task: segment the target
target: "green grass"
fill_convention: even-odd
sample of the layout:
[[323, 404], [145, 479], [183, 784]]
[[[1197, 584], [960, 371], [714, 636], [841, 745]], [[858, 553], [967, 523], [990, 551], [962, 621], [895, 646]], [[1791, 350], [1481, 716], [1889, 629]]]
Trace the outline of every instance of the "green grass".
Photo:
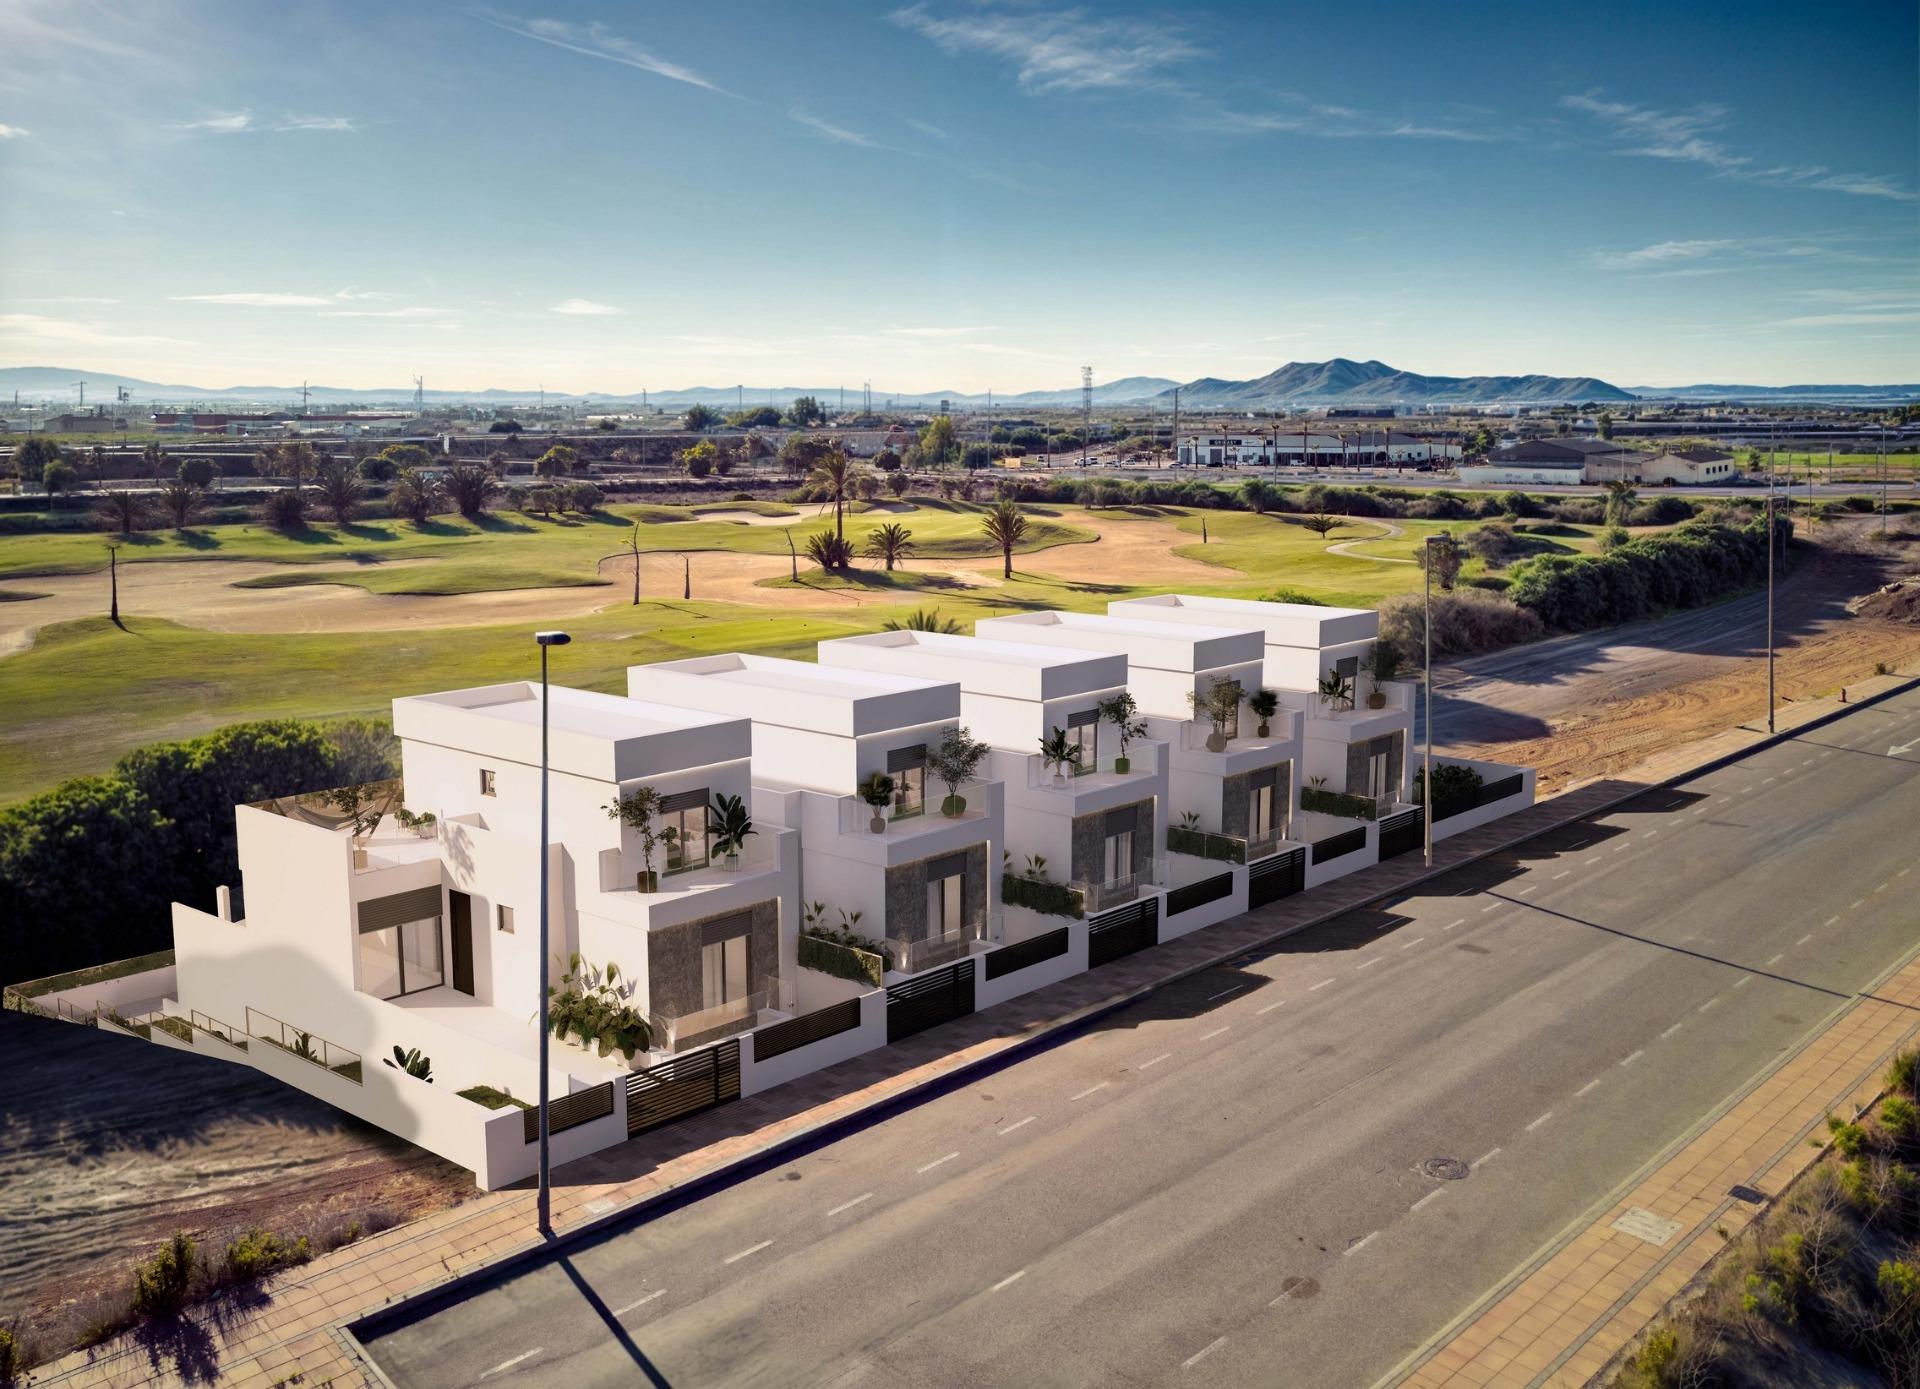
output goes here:
[[491, 1110], [497, 1110], [511, 1106], [524, 1110], [532, 1107], [527, 1102], [488, 1085], [481, 1084], [456, 1092], [460, 1097], [468, 1099]]

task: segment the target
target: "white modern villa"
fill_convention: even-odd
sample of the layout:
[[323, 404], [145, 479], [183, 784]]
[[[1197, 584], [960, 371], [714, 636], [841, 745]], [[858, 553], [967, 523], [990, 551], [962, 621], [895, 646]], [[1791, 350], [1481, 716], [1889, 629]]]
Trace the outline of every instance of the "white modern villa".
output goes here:
[[[1372, 611], [1168, 594], [1112, 603], [1108, 614], [1025, 612], [980, 621], [973, 636], [895, 630], [820, 642], [815, 662], [726, 653], [629, 668], [627, 697], [520, 681], [395, 699], [400, 780], [347, 788], [308, 788], [235, 809], [240, 881], [207, 910], [174, 904], [175, 964], [37, 999], [42, 1010], [257, 1068], [469, 1168], [489, 1190], [533, 1172], [541, 990], [549, 990], [554, 1022], [548, 1065], [555, 1161], [564, 1162], [731, 1099], [751, 1094], [1420, 847], [1426, 796], [1414, 776], [1413, 685], [1400, 681]], [[1435, 839], [1531, 805], [1535, 779], [1527, 768], [1436, 758]], [[544, 862], [550, 942], [543, 962], [538, 937]], [[543, 715], [549, 824], [540, 837]]]

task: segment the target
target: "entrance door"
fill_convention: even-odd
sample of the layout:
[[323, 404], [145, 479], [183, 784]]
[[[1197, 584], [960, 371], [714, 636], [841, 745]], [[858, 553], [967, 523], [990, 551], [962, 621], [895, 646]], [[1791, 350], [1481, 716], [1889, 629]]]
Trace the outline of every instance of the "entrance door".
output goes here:
[[452, 986], [459, 991], [472, 996], [475, 992], [473, 968], [472, 915], [472, 899], [464, 892], [449, 890], [451, 928]]

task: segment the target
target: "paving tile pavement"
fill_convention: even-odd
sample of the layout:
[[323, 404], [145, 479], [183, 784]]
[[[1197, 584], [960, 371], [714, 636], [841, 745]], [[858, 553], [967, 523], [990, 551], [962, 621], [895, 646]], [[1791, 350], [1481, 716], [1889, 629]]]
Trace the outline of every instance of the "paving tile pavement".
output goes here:
[[[805, 1080], [704, 1114], [555, 1169], [553, 1224], [561, 1235], [618, 1217], [619, 1213], [799, 1137], [853, 1118], [1149, 992], [1333, 915], [1406, 890], [1430, 874], [1416, 852], [1131, 956], [814, 1074]], [[378, 1386], [339, 1329], [395, 1301], [534, 1246], [534, 1192], [517, 1188], [488, 1194], [345, 1247], [270, 1281], [245, 1307], [216, 1305], [189, 1314], [164, 1336], [133, 1332], [38, 1369], [33, 1384], [124, 1389], [181, 1384]], [[1582, 817], [1763, 740], [1764, 730], [1743, 727], [1662, 755], [1630, 776], [1593, 781], [1435, 845], [1433, 873], [1440, 873]], [[1837, 707], [1818, 700], [1790, 707], [1779, 718], [1784, 731]], [[1855, 699], [1901, 682], [1884, 678], [1855, 687]], [[1453, 1384], [1483, 1383], [1467, 1365]]]

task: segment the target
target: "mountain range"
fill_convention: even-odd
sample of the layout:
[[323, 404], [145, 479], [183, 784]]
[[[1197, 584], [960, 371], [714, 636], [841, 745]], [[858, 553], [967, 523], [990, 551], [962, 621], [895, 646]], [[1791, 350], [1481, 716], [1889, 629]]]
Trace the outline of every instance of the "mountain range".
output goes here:
[[[1920, 398], [1920, 385], [1807, 385], [1775, 387], [1728, 385], [1622, 388], [1590, 376], [1564, 377], [1533, 374], [1460, 377], [1434, 376], [1397, 369], [1381, 362], [1337, 358], [1323, 362], [1293, 362], [1249, 381], [1205, 377], [1186, 382], [1143, 376], [1122, 378], [1093, 388], [1096, 406], [1148, 405], [1170, 410], [1177, 390], [1180, 408], [1201, 411], [1277, 410], [1310, 406], [1623, 402], [1638, 399], [1725, 400], [1882, 401]], [[282, 405], [301, 400], [300, 386], [242, 385], [217, 388], [167, 383], [69, 368], [0, 367], [0, 393], [16, 392], [32, 401], [71, 402], [75, 383], [84, 380], [99, 401], [122, 389], [141, 402]], [[721, 409], [768, 404], [783, 408], [801, 395], [813, 395], [833, 409], [841, 399], [841, 387], [699, 387], [645, 393], [648, 403], [676, 408], [699, 404]], [[525, 405], [535, 403], [591, 405], [640, 401], [641, 391], [569, 393], [492, 388], [481, 390], [425, 390], [421, 399], [433, 404]], [[311, 405], [404, 404], [415, 398], [413, 388], [350, 388], [311, 385], [305, 392]], [[954, 391], [875, 392], [875, 404], [986, 406], [988, 396]], [[993, 396], [994, 409], [1077, 407], [1082, 401], [1081, 390], [1069, 388]]]

